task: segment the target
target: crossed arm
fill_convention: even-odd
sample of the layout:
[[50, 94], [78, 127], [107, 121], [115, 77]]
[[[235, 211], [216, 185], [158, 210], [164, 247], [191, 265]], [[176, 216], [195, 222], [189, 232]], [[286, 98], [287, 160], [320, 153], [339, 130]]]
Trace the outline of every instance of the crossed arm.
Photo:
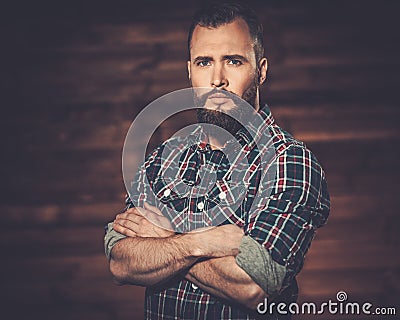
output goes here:
[[[251, 309], [255, 309], [259, 302], [263, 300], [266, 294], [251, 278], [247, 273], [236, 264], [235, 258], [244, 232], [236, 225], [227, 225], [209, 229], [201, 232], [195, 232], [177, 235], [168, 229], [167, 223], [157, 208], [146, 204], [144, 209], [133, 208], [117, 216], [113, 224], [113, 229], [128, 237], [117, 242], [111, 252], [110, 269], [117, 282], [121, 284], [132, 284], [146, 286], [152, 286], [168, 280], [179, 274], [184, 274], [186, 279], [190, 281], [208, 293], [226, 300], [240, 303]], [[158, 221], [158, 225], [164, 225], [167, 229], [159, 227], [144, 217], [145, 215], [152, 221]]]

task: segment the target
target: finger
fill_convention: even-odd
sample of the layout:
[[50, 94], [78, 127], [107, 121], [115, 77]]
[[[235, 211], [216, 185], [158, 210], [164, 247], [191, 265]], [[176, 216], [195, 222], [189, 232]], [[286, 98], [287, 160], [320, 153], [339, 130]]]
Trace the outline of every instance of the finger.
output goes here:
[[141, 215], [136, 209], [135, 211], [129, 212], [124, 213], [117, 215], [115, 220], [120, 219], [130, 220], [135, 222], [138, 223], [139, 223], [140, 219], [143, 219], [143, 215]]
[[156, 207], [151, 205], [146, 202], [144, 202], [144, 208], [155, 213], [160, 216], [163, 216], [162, 212]]
[[[152, 224], [156, 226], [160, 225], [160, 222], [158, 222], [159, 218], [159, 216], [151, 211], [147, 210], [143, 208], [137, 208], [137, 209], [134, 213], [130, 213], [122, 214], [118, 215], [115, 221], [123, 226], [128, 227], [130, 226], [131, 229], [136, 232], [139, 232], [140, 226], [143, 226], [146, 222], [150, 222]], [[136, 225], [129, 225], [129, 221], [135, 224]], [[144, 212], [146, 213], [141, 214], [140, 211]]]
[[126, 236], [131, 237], [135, 237], [138, 235], [133, 230], [121, 225], [122, 224], [116, 223], [113, 224], [113, 229], [118, 232]]
[[125, 212], [121, 213], [124, 214], [139, 214], [141, 213], [137, 210], [141, 208], [135, 207], [127, 209]]
[[128, 214], [135, 214], [136, 212], [136, 208], [130, 208], [128, 209], [127, 209], [124, 211], [118, 213], [115, 217], [115, 219], [118, 219], [120, 217], [124, 217]]
[[122, 225], [121, 226], [131, 230], [135, 232], [137, 232], [139, 228], [139, 224], [133, 221], [125, 219], [118, 219], [114, 221], [114, 224]]

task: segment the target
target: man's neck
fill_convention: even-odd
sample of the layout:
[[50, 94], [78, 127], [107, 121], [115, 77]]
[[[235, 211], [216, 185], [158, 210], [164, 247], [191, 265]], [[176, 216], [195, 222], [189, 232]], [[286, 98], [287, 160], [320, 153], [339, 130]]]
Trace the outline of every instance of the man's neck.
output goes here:
[[227, 143], [222, 143], [217, 139], [214, 137], [210, 135], [208, 137], [210, 146], [212, 150], [221, 150], [226, 144]]

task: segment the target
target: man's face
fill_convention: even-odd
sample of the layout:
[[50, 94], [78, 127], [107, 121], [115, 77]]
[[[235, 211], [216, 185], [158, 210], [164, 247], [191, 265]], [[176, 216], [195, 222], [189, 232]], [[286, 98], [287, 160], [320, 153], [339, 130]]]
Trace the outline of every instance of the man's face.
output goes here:
[[[266, 72], [266, 59], [262, 60], [260, 66], [260, 75], [259, 73], [252, 40], [246, 22], [241, 19], [237, 19], [232, 22], [215, 28], [211, 28], [203, 27], [198, 25], [194, 30], [191, 43], [190, 55], [191, 59], [188, 63], [189, 76], [193, 87], [207, 87], [217, 89], [225, 90], [235, 94], [250, 103], [255, 109], [259, 109], [258, 92], [258, 88], [260, 80], [259, 76]], [[222, 95], [214, 94], [211, 99], [213, 103], [221, 108], [229, 109], [228, 104]]]

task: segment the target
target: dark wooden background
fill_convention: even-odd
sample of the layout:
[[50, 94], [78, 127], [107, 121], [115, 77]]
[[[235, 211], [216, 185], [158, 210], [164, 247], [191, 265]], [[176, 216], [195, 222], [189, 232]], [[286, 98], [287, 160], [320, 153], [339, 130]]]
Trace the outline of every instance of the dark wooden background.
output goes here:
[[[149, 102], [165, 93], [188, 86], [186, 71], [186, 36], [191, 16], [199, 2], [174, 1], [170, 2], [132, 1], [103, 3], [94, 1], [58, 2], [17, 1], [1, 8], [1, 47], [0, 58], [2, 159], [1, 174], [0, 290], [1, 318], [6, 319], [140, 319], [143, 311], [143, 289], [131, 286], [119, 287], [112, 284], [103, 252], [103, 227], [123, 206], [124, 187], [121, 170], [121, 154], [124, 137], [135, 114]], [[328, 225], [319, 231], [307, 257], [304, 269], [299, 277], [301, 301], [318, 302], [336, 299], [336, 292], [346, 291], [351, 301], [370, 302], [377, 306], [395, 306], [399, 314], [400, 285], [399, 186], [399, 90], [400, 62], [399, 1], [251, 1], [264, 23], [266, 51], [270, 66], [268, 82], [262, 89], [262, 100], [269, 104], [279, 124], [308, 144], [326, 169], [332, 200], [332, 210]], [[298, 316], [297, 319], [363, 319], [363, 316]]]

